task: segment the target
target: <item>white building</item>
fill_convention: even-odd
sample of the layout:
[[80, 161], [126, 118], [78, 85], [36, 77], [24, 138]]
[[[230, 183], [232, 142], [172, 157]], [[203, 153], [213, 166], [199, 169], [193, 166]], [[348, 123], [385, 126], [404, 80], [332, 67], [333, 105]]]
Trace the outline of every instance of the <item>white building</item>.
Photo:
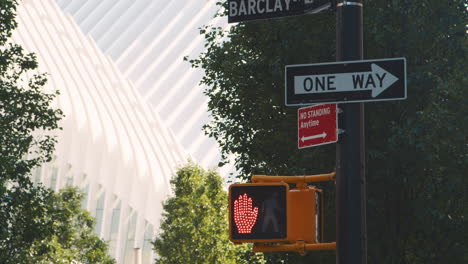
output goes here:
[[[23, 0], [18, 10], [19, 27], [12, 38], [27, 50], [37, 54], [40, 70], [49, 74], [47, 90], [59, 90], [61, 94], [56, 104], [64, 111], [65, 117], [61, 124], [63, 130], [58, 133], [59, 141], [54, 161], [36, 172], [33, 178], [56, 190], [67, 184], [77, 185], [87, 194], [83, 205], [97, 220], [96, 233], [109, 242], [111, 253], [119, 263], [153, 263], [154, 257], [151, 242], [158, 231], [162, 208], [161, 204], [170, 192], [169, 181], [179, 166], [184, 165], [189, 157], [206, 167], [214, 167], [218, 163], [220, 155], [215, 141], [205, 136], [201, 130], [202, 125], [209, 122], [206, 103], [207, 99], [202, 92], [204, 88], [198, 85], [203, 72], [191, 68], [182, 58], [187, 55], [194, 57], [203, 50], [203, 39], [198, 30], [202, 25], [211, 23], [217, 26], [227, 27], [226, 21], [212, 18], [216, 11], [215, 1], [195, 0]], [[219, 170], [224, 175], [233, 170], [232, 166]]]
[[[218, 9], [215, 0], [55, 0], [63, 12], [72, 16], [84, 34], [93, 39], [101, 51], [110, 57], [122, 74], [132, 82], [144, 101], [156, 111], [167, 128], [171, 130], [187, 152], [205, 167], [216, 166], [220, 157], [216, 142], [202, 133], [202, 126], [210, 121], [207, 111], [207, 97], [202, 94], [204, 87], [199, 85], [203, 71], [191, 68], [189, 63], [183, 61], [183, 56], [195, 57], [204, 50], [204, 37], [199, 34], [199, 28], [205, 25], [228, 28], [227, 18], [213, 18]], [[220, 173], [232, 172], [232, 167], [225, 167]]]

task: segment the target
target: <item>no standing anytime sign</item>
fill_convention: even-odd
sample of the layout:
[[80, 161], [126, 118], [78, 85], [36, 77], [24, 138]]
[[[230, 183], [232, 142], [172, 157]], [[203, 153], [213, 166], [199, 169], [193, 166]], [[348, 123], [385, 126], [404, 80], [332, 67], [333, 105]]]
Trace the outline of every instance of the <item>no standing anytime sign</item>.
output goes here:
[[336, 104], [322, 104], [298, 109], [298, 147], [299, 149], [321, 145], [337, 142], [337, 108]]

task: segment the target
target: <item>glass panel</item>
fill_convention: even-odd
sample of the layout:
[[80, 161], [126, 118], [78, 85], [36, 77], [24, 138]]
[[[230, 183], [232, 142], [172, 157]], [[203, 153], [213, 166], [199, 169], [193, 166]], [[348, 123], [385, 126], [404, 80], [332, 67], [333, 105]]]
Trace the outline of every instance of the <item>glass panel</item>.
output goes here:
[[135, 236], [137, 220], [137, 214], [138, 213], [134, 212], [131, 217], [129, 223], [127, 235], [127, 239], [126, 244], [124, 262], [126, 264], [133, 264], [133, 260], [136, 258], [134, 256], [135, 252], [134, 248], [135, 242]]
[[42, 171], [42, 167], [39, 167], [35, 169], [34, 176], [34, 182], [35, 184], [39, 184], [41, 180]]
[[88, 195], [89, 188], [89, 184], [86, 185], [86, 186], [82, 188], [82, 191], [84, 195], [81, 206], [83, 210], [84, 209], [87, 209]]
[[144, 237], [142, 255], [142, 264], [148, 264], [152, 263], [152, 246], [151, 241], [152, 243], [154, 233], [153, 232], [153, 225], [152, 225], [149, 223], [147, 223], [145, 232]]
[[113, 210], [111, 222], [111, 226], [110, 235], [109, 249], [111, 253], [111, 255], [115, 256], [116, 254], [116, 249], [118, 236], [119, 226], [120, 217], [121, 205], [119, 201], [119, 204]]
[[72, 186], [73, 184], [73, 174], [70, 173], [67, 177], [66, 180], [66, 185], [68, 186]]
[[50, 183], [50, 188], [56, 191], [57, 189], [57, 184], [58, 172], [58, 168], [53, 167], [55, 168], [52, 169], [52, 173]]
[[102, 225], [103, 216], [104, 210], [104, 206], [105, 192], [103, 191], [99, 197], [97, 201], [96, 211], [95, 220], [96, 218], [95, 233], [99, 235], [101, 231]]

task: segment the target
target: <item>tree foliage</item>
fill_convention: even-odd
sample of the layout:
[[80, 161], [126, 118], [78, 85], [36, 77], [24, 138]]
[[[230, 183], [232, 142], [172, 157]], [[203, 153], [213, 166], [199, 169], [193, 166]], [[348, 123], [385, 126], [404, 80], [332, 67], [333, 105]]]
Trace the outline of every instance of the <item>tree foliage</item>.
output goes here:
[[[408, 64], [408, 100], [366, 104], [366, 171], [368, 183], [368, 209], [369, 263], [462, 263], [467, 261], [468, 227], [466, 220], [468, 199], [466, 189], [468, 180], [465, 176], [468, 168], [467, 121], [466, 95], [468, 86], [466, 75], [467, 47], [466, 21], [468, 17], [466, 0], [439, 1], [435, 0], [409, 1], [365, 0], [364, 13], [364, 51], [366, 59], [381, 58], [406, 57]], [[209, 109], [214, 121], [206, 125], [206, 133], [218, 141], [225, 157], [232, 153], [236, 155], [235, 165], [241, 172], [240, 178], [248, 179], [251, 174], [286, 175], [324, 173], [335, 169], [335, 149], [333, 145], [301, 150], [297, 150], [297, 108], [284, 106], [284, 65], [335, 61], [335, 15], [331, 13], [257, 21], [235, 24], [229, 31], [209, 26], [200, 29], [206, 40], [206, 51], [198, 57], [189, 60], [193, 66], [204, 69], [205, 74], [201, 82], [209, 87], [204, 91], [209, 98]], [[297, 259], [292, 255], [280, 254], [268, 258], [272, 262], [294, 258], [294, 264], [323, 258], [324, 263], [334, 263], [334, 256], [321, 252], [305, 258]], [[329, 197], [327, 219], [334, 219], [333, 190], [328, 188]], [[333, 240], [333, 229], [328, 232]]]
[[193, 164], [189, 164], [178, 170], [175, 177], [171, 180], [174, 196], [165, 201], [163, 205], [164, 211], [161, 226], [161, 232], [153, 243], [155, 250], [158, 255], [156, 262], [163, 264], [187, 263], [200, 264], [222, 263], [226, 264], [233, 263], [262, 263], [262, 258], [255, 254], [249, 253], [246, 247], [237, 248], [228, 240], [227, 215], [227, 195], [223, 188], [223, 179], [215, 171], [206, 171], [202, 168]]
[[52, 108], [54, 99], [59, 92], [46, 93], [42, 90], [47, 81], [46, 75], [37, 73], [38, 64], [35, 55], [25, 53], [22, 47], [11, 42], [10, 36], [17, 25], [15, 20], [17, 0], [1, 0], [0, 5], [0, 224], [0, 263], [72, 263], [79, 260], [83, 263], [113, 263], [105, 253], [106, 244], [90, 233], [93, 223], [89, 215], [80, 209], [79, 205], [82, 195], [71, 189], [64, 190], [58, 195], [40, 185], [34, 186], [30, 178], [32, 170], [51, 160], [56, 140], [51, 131], [59, 129], [58, 121], [63, 117], [61, 110]]
[[93, 232], [95, 221], [86, 210], [81, 209], [81, 204], [85, 196], [75, 187], [66, 187], [58, 193], [51, 193], [48, 200], [47, 206], [48, 222], [47, 227], [49, 228], [50, 235], [44, 240], [40, 241], [36, 240], [29, 252], [33, 256], [30, 263], [44, 264], [53, 263], [87, 263], [91, 264], [96, 263], [111, 264], [116, 262], [107, 254], [108, 245]]

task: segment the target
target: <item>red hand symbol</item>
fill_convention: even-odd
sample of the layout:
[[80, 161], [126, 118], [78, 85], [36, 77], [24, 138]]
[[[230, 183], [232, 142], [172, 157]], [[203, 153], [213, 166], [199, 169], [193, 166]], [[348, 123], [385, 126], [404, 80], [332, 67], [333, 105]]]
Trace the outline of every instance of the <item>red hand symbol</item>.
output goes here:
[[239, 233], [250, 233], [257, 219], [258, 215], [258, 207], [252, 208], [252, 198], [248, 197], [246, 193], [244, 195], [240, 195], [238, 199], [234, 201], [234, 221], [237, 227]]

